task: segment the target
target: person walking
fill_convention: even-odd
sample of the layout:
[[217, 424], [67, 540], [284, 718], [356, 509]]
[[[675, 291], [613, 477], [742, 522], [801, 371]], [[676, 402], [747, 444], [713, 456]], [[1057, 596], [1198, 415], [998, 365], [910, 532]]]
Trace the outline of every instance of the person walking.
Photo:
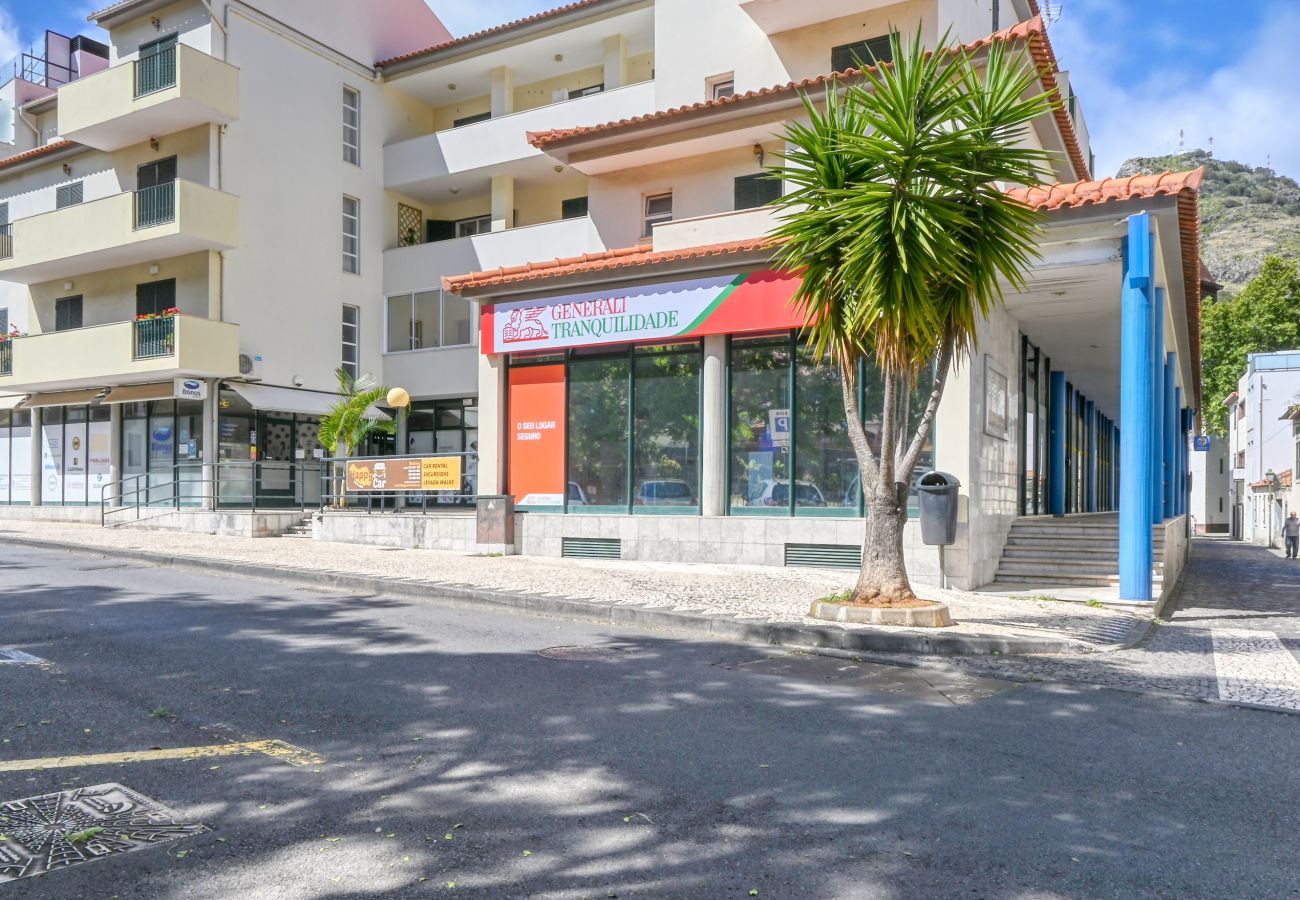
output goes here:
[[1286, 555], [1288, 559], [1295, 559], [1300, 553], [1300, 520], [1294, 510], [1284, 522], [1282, 529], [1285, 541]]

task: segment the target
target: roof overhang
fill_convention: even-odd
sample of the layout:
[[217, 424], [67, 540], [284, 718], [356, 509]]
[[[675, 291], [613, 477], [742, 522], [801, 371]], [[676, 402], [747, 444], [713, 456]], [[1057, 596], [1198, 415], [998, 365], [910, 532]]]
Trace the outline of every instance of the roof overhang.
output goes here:
[[174, 4], [176, 0], [122, 0], [122, 1], [89, 14], [86, 19], [106, 29], [111, 29], [125, 22]]
[[41, 166], [57, 160], [90, 152], [91, 148], [69, 141], [60, 141], [0, 159], [0, 173], [7, 175]]

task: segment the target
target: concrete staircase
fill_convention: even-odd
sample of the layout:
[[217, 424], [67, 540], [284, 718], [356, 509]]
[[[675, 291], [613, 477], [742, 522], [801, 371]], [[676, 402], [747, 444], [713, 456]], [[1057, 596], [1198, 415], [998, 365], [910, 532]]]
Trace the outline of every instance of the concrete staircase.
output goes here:
[[294, 526], [282, 534], [284, 538], [306, 539], [310, 540], [312, 537], [312, 524], [314, 513], [304, 515], [302, 519]]
[[[1116, 515], [1086, 515], [1069, 517], [1026, 517], [1018, 519], [1013, 525], [996, 573], [994, 584], [1020, 590], [1031, 585], [1095, 586], [1102, 587], [1119, 585], [1119, 527]], [[1163, 575], [1164, 527], [1157, 526], [1153, 528], [1153, 573], [1155, 586], [1158, 591]]]

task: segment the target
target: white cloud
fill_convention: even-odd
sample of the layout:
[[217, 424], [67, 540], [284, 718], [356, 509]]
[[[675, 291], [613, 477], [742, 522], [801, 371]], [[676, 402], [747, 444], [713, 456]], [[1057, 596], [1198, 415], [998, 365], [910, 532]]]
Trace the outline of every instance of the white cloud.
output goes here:
[[[0, 6], [0, 65], [4, 65], [20, 53], [23, 47], [20, 26], [9, 10]], [[8, 72], [3, 75], [7, 77]]]
[[454, 36], [461, 36], [529, 16], [562, 5], [567, 0], [425, 0]]
[[[1261, 25], [1244, 43], [1235, 58], [1220, 59], [1215, 67], [1193, 68], [1168, 65], [1133, 78], [1133, 61], [1123, 57], [1130, 49], [1106, 41], [1107, 35], [1122, 34], [1121, 28], [1130, 27], [1125, 10], [1097, 2], [1084, 17], [1063, 17], [1052, 30], [1052, 41], [1079, 94], [1090, 129], [1099, 175], [1112, 175], [1126, 158], [1177, 152], [1180, 128], [1184, 130], [1187, 149], [1207, 148], [1212, 136], [1215, 155], [1257, 166], [1268, 164], [1285, 175], [1300, 176], [1300, 117], [1293, 112], [1298, 98], [1294, 72], [1294, 35], [1300, 32], [1300, 9], [1293, 4], [1274, 4], [1261, 18]], [[1213, 52], [1197, 54], [1188, 42], [1197, 38], [1147, 33], [1148, 39], [1176, 49], [1159, 54], [1166, 59], [1218, 59]]]

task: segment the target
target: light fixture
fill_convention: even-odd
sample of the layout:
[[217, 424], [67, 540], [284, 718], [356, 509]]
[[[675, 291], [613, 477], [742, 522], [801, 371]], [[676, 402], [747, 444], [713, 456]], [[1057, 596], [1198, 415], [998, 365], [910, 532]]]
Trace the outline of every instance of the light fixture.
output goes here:
[[62, 167], [64, 174], [69, 176], [72, 174], [72, 170], [70, 164], [64, 163]]
[[460, 192], [460, 188], [453, 187], [449, 189], [450, 193], [457, 196]]
[[155, 275], [159, 274], [160, 268], [158, 264], [150, 264], [148, 271], [150, 275]]
[[752, 148], [753, 154], [760, 167], [764, 164], [765, 156], [765, 150], [761, 144], [755, 143]]
[[386, 398], [388, 404], [392, 409], [401, 409], [410, 405], [410, 396], [408, 391], [400, 387], [394, 387], [387, 393]]
[[74, 283], [71, 281], [65, 281], [63, 285], [63, 291], [71, 291], [74, 287]]
[[301, 388], [304, 384], [303, 379], [299, 376], [295, 374], [292, 378], [292, 382], [295, 387]]
[[554, 57], [555, 62], [559, 63], [564, 61], [563, 54], [556, 53]]
[[553, 167], [556, 174], [562, 173], [564, 169], [563, 165], [558, 164]]
[[152, 150], [156, 151], [160, 149], [160, 145], [158, 139], [155, 137], [151, 137], [149, 140], [149, 145]]
[[449, 91], [454, 91], [457, 89], [457, 85], [454, 83], [448, 83], [447, 87]]
[[154, 16], [149, 19], [151, 24], [156, 30], [160, 30], [161, 24], [160, 17]]

